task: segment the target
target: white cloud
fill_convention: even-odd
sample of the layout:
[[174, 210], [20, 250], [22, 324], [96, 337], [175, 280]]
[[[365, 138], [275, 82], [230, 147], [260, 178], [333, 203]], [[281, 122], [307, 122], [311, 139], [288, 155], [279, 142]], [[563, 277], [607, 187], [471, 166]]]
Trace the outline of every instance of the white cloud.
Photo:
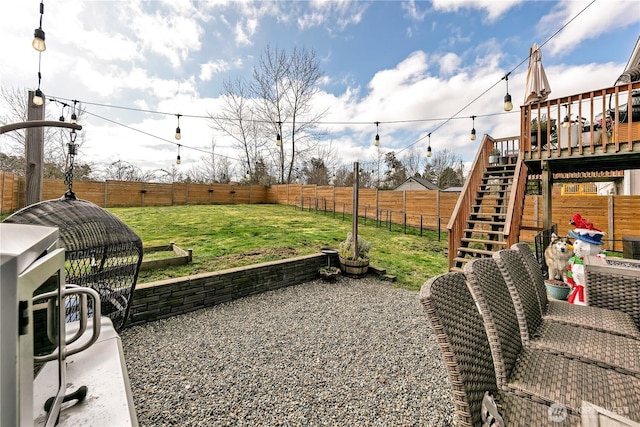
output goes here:
[[461, 58], [456, 54], [451, 52], [444, 55], [439, 59], [440, 71], [445, 75], [449, 75], [459, 68], [461, 62]]
[[333, 27], [336, 26], [338, 31], [344, 31], [348, 26], [358, 24], [362, 19], [364, 13], [369, 6], [363, 2], [348, 0], [342, 0], [338, 1], [332, 0], [314, 0], [308, 3], [311, 7], [311, 12], [302, 12], [296, 21], [299, 28], [303, 30], [323, 25], [327, 28], [329, 32], [333, 32]]
[[423, 21], [427, 14], [427, 10], [420, 11], [416, 4], [415, 0], [408, 0], [410, 1], [402, 2], [401, 7], [406, 11], [407, 15], [411, 20], [416, 21]]
[[235, 40], [236, 44], [240, 46], [244, 45], [248, 46], [253, 44], [252, 38], [255, 34], [256, 30], [258, 26], [258, 20], [254, 19], [248, 19], [243, 22], [237, 22], [234, 27]]
[[[173, 67], [179, 67], [182, 61], [188, 58], [190, 52], [199, 50], [201, 46], [200, 38], [204, 31], [196, 17], [191, 17], [162, 13], [158, 9], [152, 14], [145, 13], [140, 4], [129, 4], [123, 1], [122, 5], [129, 5], [130, 9], [127, 12], [131, 27], [144, 47], [155, 53], [168, 59]], [[162, 3], [149, 3], [162, 7]]]
[[200, 72], [199, 76], [200, 80], [205, 81], [211, 80], [214, 74], [218, 74], [227, 71], [231, 68], [230, 64], [226, 61], [222, 60], [217, 60], [200, 65]]
[[523, 0], [451, 0], [433, 0], [432, 2], [434, 10], [439, 10], [447, 12], [456, 12], [462, 8], [466, 8], [484, 10], [487, 12], [487, 19], [490, 21], [494, 21], [498, 19], [511, 8], [523, 1]]
[[[640, 22], [640, 7], [636, 1], [622, 0], [597, 1], [578, 16], [561, 32], [555, 36], [545, 47], [550, 55], [562, 56], [576, 49], [584, 49], [589, 47], [585, 44], [588, 40], [597, 38], [602, 34]], [[566, 1], [558, 3], [551, 13], [543, 17], [538, 24], [538, 30], [545, 38], [551, 35], [562, 25], [566, 24], [590, 3], [586, 1]]]

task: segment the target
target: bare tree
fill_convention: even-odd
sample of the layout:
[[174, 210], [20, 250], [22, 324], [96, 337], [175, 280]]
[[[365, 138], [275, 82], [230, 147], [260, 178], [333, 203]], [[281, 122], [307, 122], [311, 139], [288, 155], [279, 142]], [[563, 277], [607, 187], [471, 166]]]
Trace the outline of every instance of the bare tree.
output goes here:
[[408, 176], [420, 177], [421, 165], [425, 159], [420, 155], [420, 151], [414, 146], [411, 146], [406, 152], [402, 159], [402, 162], [404, 165]]
[[150, 175], [145, 178], [145, 176], [141, 169], [133, 164], [122, 160], [118, 160], [108, 165], [104, 175], [107, 180], [113, 180], [126, 181], [141, 182], [153, 180], [154, 171], [150, 171]]
[[311, 153], [317, 143], [320, 134], [318, 123], [327, 111], [318, 113], [313, 110], [313, 98], [318, 92], [318, 82], [322, 76], [315, 51], [304, 48], [295, 47], [289, 56], [286, 51], [267, 46], [260, 58], [258, 67], [254, 68], [251, 90], [254, 96], [259, 100], [258, 109], [261, 120], [266, 123], [265, 132], [270, 135], [281, 134], [281, 144], [277, 146], [275, 156], [279, 171], [279, 182], [290, 182], [296, 163], [306, 160], [305, 156]]
[[220, 111], [215, 114], [209, 114], [213, 128], [226, 134], [234, 140], [234, 146], [242, 153], [243, 165], [242, 169], [246, 169], [251, 176], [254, 172], [254, 166], [266, 144], [266, 140], [260, 137], [260, 121], [255, 112], [255, 107], [248, 93], [249, 85], [239, 78], [233, 81], [224, 81], [223, 86], [223, 104]]

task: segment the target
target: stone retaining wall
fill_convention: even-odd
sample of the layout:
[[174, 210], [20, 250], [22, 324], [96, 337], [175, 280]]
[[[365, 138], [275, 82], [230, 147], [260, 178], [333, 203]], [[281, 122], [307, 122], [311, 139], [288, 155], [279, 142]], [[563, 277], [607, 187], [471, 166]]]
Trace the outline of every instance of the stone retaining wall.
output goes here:
[[[322, 253], [269, 262], [242, 267], [142, 284], [136, 286], [127, 326], [137, 325], [234, 300], [240, 298], [316, 279], [319, 275], [318, 271], [320, 267], [327, 265], [327, 256]], [[331, 265], [338, 265], [337, 254]]]

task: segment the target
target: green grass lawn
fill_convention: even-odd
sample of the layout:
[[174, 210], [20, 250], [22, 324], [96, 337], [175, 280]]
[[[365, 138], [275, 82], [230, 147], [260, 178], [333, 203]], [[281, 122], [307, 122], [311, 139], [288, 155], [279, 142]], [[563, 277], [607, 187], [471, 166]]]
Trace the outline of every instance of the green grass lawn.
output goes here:
[[[108, 208], [139, 234], [145, 246], [153, 246], [173, 242], [184, 250], [193, 249], [193, 264], [140, 273], [139, 283], [218, 270], [319, 252], [324, 247], [336, 248], [351, 229], [351, 218], [339, 215], [335, 218], [329, 213], [301, 211], [291, 206], [277, 205], [196, 205], [184, 206], [132, 208]], [[368, 220], [366, 226], [360, 221], [359, 235], [372, 242], [371, 264], [386, 269], [389, 274], [396, 276], [398, 286], [416, 290], [430, 277], [445, 272], [447, 267], [447, 234], [442, 232], [442, 241], [438, 241], [436, 232], [425, 230], [422, 238], [416, 230], [408, 230], [408, 234], [403, 234], [401, 227], [394, 227], [394, 232], [383, 227], [377, 228], [374, 221]]]

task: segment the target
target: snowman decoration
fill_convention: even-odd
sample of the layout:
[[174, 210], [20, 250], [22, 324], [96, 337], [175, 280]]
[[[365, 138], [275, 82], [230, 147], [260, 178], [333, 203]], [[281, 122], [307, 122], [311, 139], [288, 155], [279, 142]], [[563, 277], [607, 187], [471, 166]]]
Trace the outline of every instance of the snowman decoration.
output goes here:
[[575, 214], [571, 220], [571, 224], [577, 227], [572, 231], [568, 232], [571, 237], [575, 239], [573, 246], [574, 257], [570, 258], [566, 280], [572, 289], [567, 299], [569, 303], [581, 305], [585, 305], [585, 286], [584, 257], [588, 255], [597, 255], [601, 253], [602, 237], [606, 234], [592, 224], [580, 216], [580, 214]]

